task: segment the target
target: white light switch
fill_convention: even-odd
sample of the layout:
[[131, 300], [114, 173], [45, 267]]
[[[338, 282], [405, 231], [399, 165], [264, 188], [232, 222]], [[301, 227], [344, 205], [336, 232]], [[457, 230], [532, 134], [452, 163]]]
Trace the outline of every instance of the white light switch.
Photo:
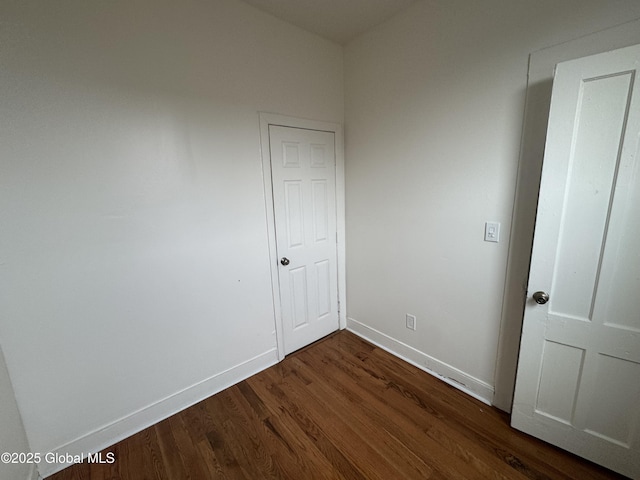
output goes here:
[[484, 240], [488, 242], [499, 242], [500, 226], [500, 222], [485, 222], [485, 235]]

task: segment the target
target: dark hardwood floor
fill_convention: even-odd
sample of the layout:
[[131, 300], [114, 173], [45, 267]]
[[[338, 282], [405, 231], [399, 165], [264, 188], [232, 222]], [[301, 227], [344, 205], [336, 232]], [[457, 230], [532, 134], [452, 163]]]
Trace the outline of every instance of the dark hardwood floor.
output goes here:
[[170, 480], [193, 479], [431, 479], [577, 479], [581, 480], [623, 478], [613, 473], [510, 428], [508, 415], [478, 401], [346, 331], [341, 331], [289, 356], [281, 363], [211, 397], [105, 450], [103, 459], [109, 451], [116, 457], [113, 464], [77, 464], [51, 476], [49, 480], [90, 479], [165, 479]]

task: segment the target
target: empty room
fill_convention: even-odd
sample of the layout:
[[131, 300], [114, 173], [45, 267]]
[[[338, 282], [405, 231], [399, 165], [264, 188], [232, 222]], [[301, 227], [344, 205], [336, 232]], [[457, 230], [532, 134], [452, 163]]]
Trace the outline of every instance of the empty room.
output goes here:
[[640, 250], [636, 241], [640, 233], [640, 2], [627, 0], [0, 0], [0, 478], [7, 480], [241, 478], [501, 478], [640, 478]]

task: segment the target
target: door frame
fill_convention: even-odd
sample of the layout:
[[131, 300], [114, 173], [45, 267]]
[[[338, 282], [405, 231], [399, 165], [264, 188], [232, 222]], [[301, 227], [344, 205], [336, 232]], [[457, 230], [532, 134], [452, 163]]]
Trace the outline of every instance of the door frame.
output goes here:
[[269, 130], [269, 125], [329, 132], [334, 133], [335, 143], [336, 169], [336, 196], [337, 262], [338, 308], [339, 330], [346, 328], [346, 312], [345, 211], [345, 185], [344, 140], [342, 124], [312, 120], [271, 113], [259, 112], [260, 136], [260, 144], [264, 190], [265, 207], [271, 279], [275, 330], [278, 360], [280, 361], [285, 357], [279, 277], [278, 276], [274, 202], [271, 169], [271, 160]]

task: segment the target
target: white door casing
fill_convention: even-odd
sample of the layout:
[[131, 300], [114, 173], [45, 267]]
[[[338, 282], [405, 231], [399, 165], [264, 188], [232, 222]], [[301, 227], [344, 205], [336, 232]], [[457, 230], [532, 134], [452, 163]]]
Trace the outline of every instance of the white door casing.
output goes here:
[[[344, 272], [344, 170], [342, 132], [341, 127], [336, 124], [299, 119], [272, 114], [260, 113], [262, 153], [274, 303], [275, 331], [280, 358], [346, 325], [344, 306], [345, 281]], [[280, 262], [285, 257], [289, 263], [284, 265]]]
[[[554, 81], [533, 248], [512, 416], [512, 426], [625, 475], [640, 479], [640, 94], [638, 83], [640, 68], [640, 45], [558, 64]], [[534, 291], [545, 291], [551, 299], [540, 306], [531, 298]]]

